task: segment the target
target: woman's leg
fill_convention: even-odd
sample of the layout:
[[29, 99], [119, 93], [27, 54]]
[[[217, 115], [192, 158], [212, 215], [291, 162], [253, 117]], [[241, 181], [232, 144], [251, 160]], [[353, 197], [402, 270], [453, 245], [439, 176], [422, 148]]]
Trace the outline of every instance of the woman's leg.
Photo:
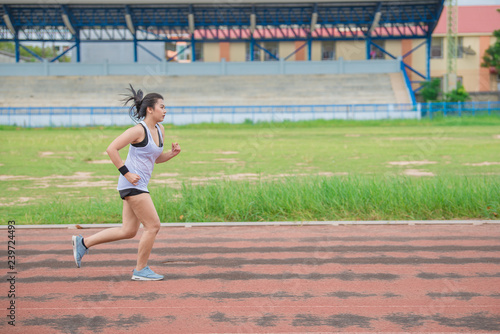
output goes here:
[[84, 243], [87, 248], [100, 244], [119, 240], [132, 238], [136, 235], [138, 230], [140, 226], [140, 221], [134, 212], [129, 203], [125, 200], [132, 197], [127, 197], [123, 202], [122, 226], [113, 228], [109, 228], [101, 231], [91, 236], [84, 238]]
[[140, 222], [142, 222], [144, 229], [139, 244], [136, 270], [141, 270], [146, 266], [157, 234], [160, 228], [160, 220], [149, 193], [144, 193], [139, 195], [127, 197], [126, 200], [133, 212]]

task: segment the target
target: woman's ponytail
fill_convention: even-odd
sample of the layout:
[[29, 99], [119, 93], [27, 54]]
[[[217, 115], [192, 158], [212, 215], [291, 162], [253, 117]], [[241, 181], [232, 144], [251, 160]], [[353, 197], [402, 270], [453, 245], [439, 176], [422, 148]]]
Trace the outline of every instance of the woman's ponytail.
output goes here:
[[123, 99], [124, 105], [125, 107], [131, 101], [133, 102], [129, 110], [129, 115], [135, 122], [139, 122], [146, 117], [147, 109], [148, 107], [155, 108], [155, 105], [158, 99], [163, 99], [162, 95], [155, 93], [150, 93], [143, 97], [143, 91], [139, 89], [140, 90], [135, 91], [131, 84], [129, 84], [130, 88], [129, 87], [130, 94], [125, 94], [125, 99]]

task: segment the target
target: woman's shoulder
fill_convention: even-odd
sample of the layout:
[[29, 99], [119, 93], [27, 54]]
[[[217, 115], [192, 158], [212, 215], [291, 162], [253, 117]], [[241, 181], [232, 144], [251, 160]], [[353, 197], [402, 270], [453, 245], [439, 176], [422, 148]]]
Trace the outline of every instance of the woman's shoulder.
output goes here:
[[124, 135], [128, 138], [129, 142], [133, 143], [140, 142], [144, 137], [144, 128], [140, 123], [126, 130], [125, 129]]
[[134, 126], [126, 130], [133, 133], [143, 133], [144, 131], [144, 126], [140, 123], [139, 123]]

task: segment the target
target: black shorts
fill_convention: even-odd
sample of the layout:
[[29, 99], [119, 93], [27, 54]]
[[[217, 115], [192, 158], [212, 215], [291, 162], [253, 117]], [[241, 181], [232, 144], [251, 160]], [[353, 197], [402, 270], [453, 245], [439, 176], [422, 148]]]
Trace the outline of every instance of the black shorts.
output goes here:
[[138, 195], [144, 193], [150, 193], [147, 191], [145, 191], [134, 188], [130, 188], [126, 189], [120, 190], [119, 191], [120, 196], [124, 201], [125, 197]]

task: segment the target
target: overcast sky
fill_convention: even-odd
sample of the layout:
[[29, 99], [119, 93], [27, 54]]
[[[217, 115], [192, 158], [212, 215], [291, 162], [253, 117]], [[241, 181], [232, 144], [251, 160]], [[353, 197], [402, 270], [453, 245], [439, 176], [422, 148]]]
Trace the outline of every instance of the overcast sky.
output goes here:
[[458, 0], [458, 5], [463, 6], [468, 6], [487, 5], [500, 5], [500, 0]]

